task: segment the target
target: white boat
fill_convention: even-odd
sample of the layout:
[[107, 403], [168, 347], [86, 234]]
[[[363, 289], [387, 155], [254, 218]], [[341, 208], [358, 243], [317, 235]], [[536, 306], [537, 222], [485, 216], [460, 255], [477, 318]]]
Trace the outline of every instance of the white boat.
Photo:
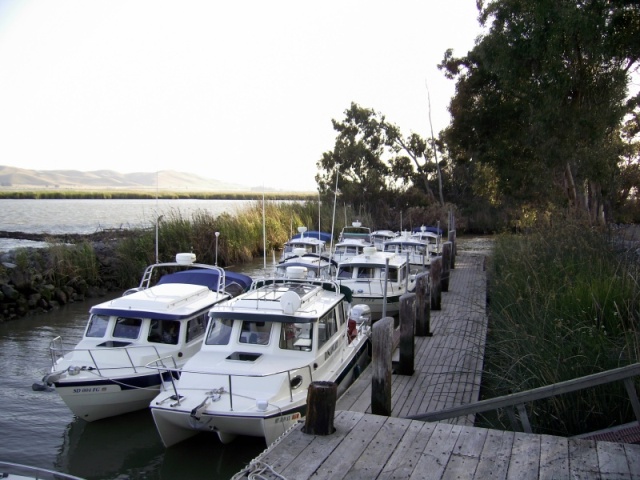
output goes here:
[[383, 245], [385, 241], [391, 240], [398, 236], [396, 232], [389, 230], [376, 230], [371, 233], [371, 240], [374, 245], [379, 251], [383, 251]]
[[299, 251], [299, 249], [304, 249], [307, 253], [311, 253], [319, 255], [324, 255], [328, 256], [330, 252], [327, 246], [327, 240], [331, 235], [324, 232], [307, 232], [307, 227], [298, 227], [298, 234], [294, 236], [288, 241], [284, 245], [280, 260], [283, 261], [292, 256], [296, 255], [294, 251]]
[[371, 230], [367, 227], [362, 227], [361, 222], [356, 221], [350, 226], [345, 226], [341, 232], [332, 254], [332, 258], [339, 263], [349, 257], [362, 254], [365, 248], [374, 245], [371, 238]]
[[[165, 446], [169, 447], [201, 432], [215, 432], [224, 444], [240, 435], [263, 437], [269, 445], [306, 415], [307, 390], [313, 381], [337, 382], [339, 395], [345, 390], [354, 377], [369, 361], [369, 320], [366, 307], [357, 305], [350, 309], [349, 291], [342, 291], [335, 282], [305, 281], [304, 267], [290, 267], [288, 278], [266, 279], [256, 282], [250, 291], [211, 309], [207, 335], [201, 350], [187, 362], [171, 389], [161, 392], [150, 404], [156, 426]], [[164, 369], [174, 374], [174, 370]]]
[[408, 232], [404, 232], [391, 240], [384, 242], [383, 247], [383, 251], [405, 257], [410, 265], [410, 271], [413, 275], [430, 267], [431, 255], [429, 252], [427, 243], [419, 239], [412, 236]]
[[357, 221], [352, 222], [351, 226], [344, 226], [338, 238], [338, 242], [342, 242], [347, 239], [357, 239], [362, 240], [367, 243], [371, 243], [371, 229], [367, 227], [363, 227], [361, 221], [355, 220]]
[[300, 248], [293, 251], [293, 255], [275, 265], [275, 273], [276, 277], [286, 277], [289, 267], [301, 267], [305, 269], [305, 278], [313, 280], [317, 279], [328, 280], [332, 280], [335, 276], [337, 269], [337, 262], [324, 256], [313, 253], [309, 253], [304, 249]]
[[419, 240], [427, 244], [427, 251], [433, 256], [437, 256], [442, 254], [442, 230], [438, 227], [430, 227], [422, 225], [419, 229], [415, 229], [411, 235], [411, 237]]
[[337, 282], [351, 290], [354, 303], [367, 305], [371, 309], [372, 322], [386, 316], [394, 316], [399, 313], [400, 297], [406, 293], [415, 291], [415, 276], [411, 275], [407, 256], [390, 252], [380, 252], [374, 247], [367, 247], [363, 254], [348, 258], [338, 264]]
[[[157, 370], [144, 367], [151, 361], [162, 358], [166, 364], [177, 367], [182, 365], [200, 349], [208, 319], [208, 311], [212, 306], [248, 289], [252, 280], [246, 275], [228, 272], [216, 266], [195, 263], [195, 254], [188, 253], [176, 255], [176, 262], [155, 264], [147, 267], [139, 287], [127, 291], [121, 297], [93, 306], [83, 337], [75, 346], [65, 343], [61, 337], [54, 338], [50, 345], [52, 364], [51, 370], [43, 379], [41, 390], [52, 385], [73, 413], [83, 420], [92, 421], [147, 408], [149, 403], [158, 393], [162, 380]], [[151, 282], [157, 272], [167, 272], [171, 269], [153, 286]]]

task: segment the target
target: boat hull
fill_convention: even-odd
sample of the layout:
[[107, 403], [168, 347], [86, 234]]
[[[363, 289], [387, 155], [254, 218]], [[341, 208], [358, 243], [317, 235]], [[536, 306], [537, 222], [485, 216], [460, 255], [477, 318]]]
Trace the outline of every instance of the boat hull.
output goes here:
[[[228, 408], [229, 402], [225, 400], [225, 408], [207, 409], [195, 414], [185, 408], [180, 409], [178, 405], [152, 404], [151, 409], [155, 424], [165, 446], [170, 447], [201, 432], [217, 433], [222, 442], [226, 443], [239, 435], [263, 437], [267, 445], [271, 444], [289, 429], [305, 417], [307, 393], [305, 389], [288, 404], [279, 408], [272, 408], [264, 412], [259, 412], [254, 408], [250, 411], [240, 408], [234, 409]], [[338, 386], [338, 396], [343, 393], [370, 361], [369, 340], [362, 340], [351, 358], [337, 374], [328, 380], [336, 382]]]
[[66, 381], [62, 380], [54, 383], [57, 392], [73, 414], [82, 419], [89, 422], [148, 408], [149, 404], [161, 390], [162, 384], [158, 373], [129, 377], [125, 377], [117, 379], [95, 379], [84, 381], [80, 380]]

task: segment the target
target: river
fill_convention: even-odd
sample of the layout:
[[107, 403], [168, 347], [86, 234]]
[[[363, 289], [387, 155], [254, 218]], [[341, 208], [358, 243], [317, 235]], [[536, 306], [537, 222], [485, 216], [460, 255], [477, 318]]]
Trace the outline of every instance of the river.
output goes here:
[[[234, 214], [256, 201], [248, 200], [203, 200], [191, 199], [169, 200], [165, 199], [151, 200], [125, 199], [119, 200], [91, 199], [26, 199], [22, 200], [8, 199], [0, 199], [0, 231], [33, 233], [66, 234], [72, 233], [87, 234], [108, 229], [152, 228], [159, 216], [180, 215], [186, 218], [199, 211], [205, 211], [214, 216], [224, 213]], [[15, 239], [0, 239], [0, 252], [19, 247], [43, 247], [46, 243]]]
[[[87, 302], [70, 304], [54, 311], [0, 324], [0, 374], [2, 411], [0, 415], [0, 460], [70, 473], [89, 480], [222, 479], [229, 479], [265, 449], [264, 440], [250, 437], [241, 438], [227, 445], [221, 444], [215, 434], [202, 434], [168, 449], [162, 445], [149, 411], [141, 411], [92, 423], [75, 418], [55, 392], [33, 391], [32, 384], [40, 381], [50, 366], [48, 347], [50, 340], [59, 334], [66, 339], [79, 339], [86, 324], [88, 310], [92, 304], [108, 300], [104, 298]], [[176, 208], [185, 213], [204, 207], [215, 214], [226, 211], [230, 213], [246, 204], [239, 201], [203, 201], [77, 200], [0, 200], [0, 230], [36, 233], [90, 233], [99, 228], [120, 228], [148, 224], [150, 218]], [[486, 252], [488, 243], [481, 239], [459, 241], [459, 250]], [[264, 259], [259, 259], [237, 270], [252, 276], [263, 275]], [[9, 248], [24, 245], [15, 241]]]
[[[48, 347], [50, 340], [58, 335], [71, 339], [79, 339], [86, 324], [88, 311], [92, 304], [105, 301], [107, 297], [86, 302], [69, 304], [55, 311], [0, 324], [0, 372], [2, 412], [0, 416], [0, 460], [70, 473], [90, 480], [97, 479], [228, 479], [265, 449], [264, 440], [249, 437], [228, 445], [221, 444], [215, 435], [202, 435], [169, 449], [164, 449], [149, 411], [143, 411], [91, 423], [75, 418], [55, 392], [34, 391], [31, 386], [40, 380], [50, 366]], [[234, 214], [252, 202], [242, 200], [0, 200], [0, 231], [61, 234], [66, 233], [88, 234], [105, 229], [152, 227], [158, 215], [180, 214], [188, 218], [197, 211], [204, 210], [215, 216], [224, 213]], [[20, 247], [43, 247], [45, 243], [11, 239], [0, 239], [0, 252]], [[263, 272], [264, 260], [242, 266], [242, 272], [254, 276]]]
[[[55, 391], [34, 391], [31, 384], [39, 382], [51, 365], [48, 353], [49, 341], [57, 335], [71, 339], [79, 339], [86, 325], [88, 310], [92, 304], [104, 301], [109, 297], [86, 302], [70, 304], [54, 311], [0, 324], [0, 385], [0, 402], [2, 406], [0, 417], [0, 460], [70, 473], [86, 479], [148, 479], [229, 479], [265, 449], [264, 440], [246, 436], [228, 445], [222, 445], [215, 434], [203, 434], [168, 449], [164, 448], [155, 428], [150, 411], [142, 411], [91, 423], [74, 417]], [[252, 275], [262, 272], [263, 260], [258, 261], [243, 266], [243, 272]]]

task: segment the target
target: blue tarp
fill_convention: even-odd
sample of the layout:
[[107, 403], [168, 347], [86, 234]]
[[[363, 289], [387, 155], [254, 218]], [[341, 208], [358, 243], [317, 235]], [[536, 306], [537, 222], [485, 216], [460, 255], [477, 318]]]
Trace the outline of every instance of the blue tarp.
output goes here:
[[[157, 284], [180, 283], [206, 286], [215, 292], [218, 282], [218, 273], [216, 270], [202, 269], [191, 269], [167, 274], [161, 277]], [[241, 285], [244, 290], [248, 290], [253, 280], [247, 275], [235, 272], [225, 271], [225, 278], [227, 286], [234, 283]]]
[[298, 233], [291, 238], [294, 239], [303, 237], [308, 238], [314, 238], [319, 239], [327, 243], [331, 243], [332, 237], [330, 233], [318, 231], [308, 231], [303, 234]]
[[[425, 228], [427, 232], [434, 233], [439, 235], [443, 235], [443, 230], [437, 227], [431, 226], [426, 226]], [[416, 227], [412, 229], [412, 233], [418, 233], [422, 231], [422, 226], [420, 227]]]

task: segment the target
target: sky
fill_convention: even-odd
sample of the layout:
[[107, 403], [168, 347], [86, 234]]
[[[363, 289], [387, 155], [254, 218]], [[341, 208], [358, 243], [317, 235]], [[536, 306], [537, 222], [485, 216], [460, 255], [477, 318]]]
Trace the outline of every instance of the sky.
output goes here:
[[336, 136], [331, 119], [341, 120], [352, 102], [381, 113], [406, 135], [414, 132], [430, 138], [431, 124], [435, 135], [449, 124], [448, 105], [456, 86], [436, 67], [449, 47], [457, 57], [467, 54], [481, 30], [477, 20], [476, 0], [325, 0], [321, 2], [298, 0], [254, 0], [234, 1], [194, 0], [0, 0], [0, 165], [42, 170], [113, 170], [123, 173], [175, 170], [235, 184], [272, 189], [315, 191], [316, 164], [324, 152], [332, 150]]

